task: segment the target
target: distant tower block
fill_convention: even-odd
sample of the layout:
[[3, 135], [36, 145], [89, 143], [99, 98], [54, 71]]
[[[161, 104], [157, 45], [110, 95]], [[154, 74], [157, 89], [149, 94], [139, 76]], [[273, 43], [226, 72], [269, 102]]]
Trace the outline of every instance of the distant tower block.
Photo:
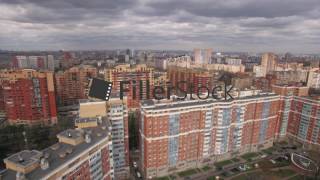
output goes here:
[[208, 64], [211, 60], [212, 53], [212, 49], [210, 48], [208, 49], [194, 49], [194, 56], [195, 64]]

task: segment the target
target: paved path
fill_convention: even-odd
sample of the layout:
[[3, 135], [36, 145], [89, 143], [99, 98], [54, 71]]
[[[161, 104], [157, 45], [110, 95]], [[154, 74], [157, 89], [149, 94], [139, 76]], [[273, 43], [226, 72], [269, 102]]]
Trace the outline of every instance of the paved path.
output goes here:
[[[284, 155], [282, 154], [274, 154], [262, 159], [260, 158], [259, 158], [250, 162], [247, 162], [244, 158], [243, 160], [240, 156], [236, 158], [240, 160], [241, 161], [224, 166], [223, 170], [217, 171], [212, 165], [211, 168], [213, 168], [209, 170], [205, 172], [206, 171], [202, 171], [196, 174], [188, 176], [190, 180], [193, 179], [202, 180], [206, 180], [210, 177], [219, 175], [221, 178], [221, 173], [225, 172], [226, 171], [230, 171], [231, 169], [239, 167], [240, 164], [248, 163], [252, 164], [257, 163], [262, 160], [268, 160], [276, 158], [279, 156]], [[176, 172], [175, 174], [176, 180], [184, 180], [188, 178], [186, 177], [179, 177], [179, 176]], [[223, 179], [229, 179], [238, 176], [238, 175], [247, 173], [249, 171], [245, 171], [240, 173], [235, 176], [228, 178], [223, 177]], [[256, 169], [258, 170], [252, 170], [249, 172], [261, 171], [261, 169]]]

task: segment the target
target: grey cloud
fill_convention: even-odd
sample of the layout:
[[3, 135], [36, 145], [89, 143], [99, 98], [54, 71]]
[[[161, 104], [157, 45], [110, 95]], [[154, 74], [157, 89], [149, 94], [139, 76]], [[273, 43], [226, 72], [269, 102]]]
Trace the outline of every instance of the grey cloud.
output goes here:
[[269, 18], [274, 17], [280, 17], [297, 15], [304, 14], [315, 9], [319, 8], [320, 4], [318, 0], [306, 0], [308, 1], [300, 0], [239, 0], [241, 1], [234, 0], [224, 1], [226, 0], [206, 1], [178, 0], [173, 1], [163, 0], [149, 0], [145, 5], [145, 7], [140, 9], [139, 13], [150, 15], [161, 16], [174, 13], [178, 10], [183, 10], [195, 15], [209, 17], [265, 17]]
[[217, 0], [118, 0], [113, 1], [109, 0], [0, 0], [0, 48], [5, 49], [58, 49], [107, 49], [133, 47], [131, 48], [190, 49], [197, 47], [211, 47], [217, 50], [262, 51], [289, 51], [298, 50], [308, 52], [317, 52], [320, 45], [314, 42], [320, 39], [319, 29], [320, 25], [320, 4], [318, 0]]
[[57, 8], [64, 9], [77, 8], [94, 9], [115, 10], [120, 10], [124, 8], [128, 8], [133, 6], [136, 2], [135, 0], [0, 0], [0, 3], [6, 4], [19, 5], [32, 4], [34, 5], [43, 7], [56, 9]]

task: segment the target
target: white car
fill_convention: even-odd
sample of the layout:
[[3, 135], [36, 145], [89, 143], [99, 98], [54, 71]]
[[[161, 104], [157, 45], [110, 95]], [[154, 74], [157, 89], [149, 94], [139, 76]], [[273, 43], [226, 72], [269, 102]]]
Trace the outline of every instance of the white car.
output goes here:
[[136, 168], [138, 167], [137, 164], [138, 163], [134, 161], [133, 163], [133, 167]]
[[276, 164], [276, 161], [272, 159], [270, 159], [270, 161], [272, 164]]
[[136, 173], [138, 178], [141, 178], [141, 174], [138, 172]]
[[248, 165], [246, 164], [242, 164], [240, 165], [239, 165], [238, 169], [241, 171], [245, 171], [250, 169], [252, 168]]
[[263, 154], [259, 157], [264, 158], [268, 157], [267, 156], [266, 154]]

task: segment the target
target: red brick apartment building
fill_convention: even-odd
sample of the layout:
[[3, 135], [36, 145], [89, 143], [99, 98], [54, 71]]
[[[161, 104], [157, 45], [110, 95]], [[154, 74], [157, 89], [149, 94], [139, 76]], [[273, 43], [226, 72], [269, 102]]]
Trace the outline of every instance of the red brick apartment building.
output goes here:
[[182, 171], [189, 168], [201, 167], [207, 164], [237, 156], [244, 153], [257, 151], [272, 146], [274, 141], [278, 141], [284, 139], [297, 143], [304, 144], [305, 147], [320, 150], [320, 101], [318, 96], [309, 96], [307, 87], [303, 86], [283, 85], [271, 85], [273, 93], [263, 93], [238, 98], [231, 101], [222, 101], [210, 99], [206, 100], [194, 100], [176, 101], [166, 100], [158, 101], [148, 100], [141, 103], [140, 115], [139, 119], [140, 139], [141, 167], [146, 177], [157, 177], [166, 175], [176, 171]]
[[53, 76], [53, 72], [38, 72], [34, 70], [26, 69], [24, 70], [4, 70], [0, 71], [0, 83], [1, 81], [0, 90], [0, 111], [5, 111], [9, 124], [26, 124], [30, 125], [37, 124], [48, 124], [48, 125], [57, 123], [57, 117], [55, 95]]
[[[205, 71], [202, 69], [195, 69], [176, 67], [170, 67], [168, 70], [168, 77], [169, 81], [173, 86], [177, 86], [179, 82], [185, 81], [186, 82], [192, 85], [193, 87], [192, 89], [193, 93], [197, 93], [198, 91], [198, 87], [205, 86], [203, 87], [207, 87], [210, 89], [212, 88], [213, 76], [209, 71]], [[178, 86], [186, 91], [187, 90], [190, 92], [187, 85], [186, 84], [182, 84]], [[206, 92], [206, 89], [199, 89], [202, 92]]]
[[55, 74], [55, 85], [56, 89], [57, 101], [59, 105], [68, 105], [77, 104], [79, 99], [86, 99], [87, 97], [88, 83], [89, 83], [88, 78], [97, 77], [97, 70], [95, 67], [89, 66], [81, 66], [83, 65], [79, 66], [73, 67], [64, 71], [60, 71], [56, 73]]
[[280, 100], [280, 105], [279, 116], [281, 124], [281, 128], [279, 134], [281, 138], [285, 138], [290, 140], [304, 144], [305, 146], [313, 149], [320, 150], [320, 100], [319, 96], [308, 96], [308, 88], [304, 86], [275, 85], [273, 85], [273, 91], [281, 95]]
[[289, 139], [303, 143], [307, 147], [313, 148], [319, 151], [320, 149], [320, 104], [319, 97], [300, 97], [294, 96], [291, 101], [290, 107], [290, 111], [287, 120], [285, 116], [282, 120], [283, 122], [288, 121], [287, 126], [287, 134], [286, 134]]
[[[139, 107], [140, 99], [140, 92], [142, 95], [142, 99], [149, 99], [152, 97], [152, 93], [154, 85], [154, 69], [148, 67], [144, 64], [143, 64], [132, 66], [128, 64], [122, 64], [124, 65], [119, 65], [112, 68], [108, 69], [105, 70], [105, 80], [113, 83], [113, 87], [112, 91], [117, 92], [115, 91], [120, 91], [120, 82], [123, 81], [130, 81], [130, 83], [126, 85], [125, 84], [125, 89], [128, 89], [128, 92], [126, 93], [128, 100], [127, 98], [128, 104], [128, 108], [133, 109], [135, 109]], [[143, 88], [140, 88], [140, 81], [142, 81], [141, 87]], [[135, 81], [135, 87], [133, 83], [133, 82]], [[149, 84], [148, 86], [147, 82], [148, 80]]]
[[280, 101], [280, 96], [275, 94], [266, 94], [262, 95], [245, 97], [231, 101], [201, 100], [190, 100], [175, 102], [166, 101], [158, 102], [149, 100], [141, 102], [140, 133], [141, 166], [144, 172], [145, 177], [156, 177], [165, 175], [175, 171], [180, 171], [185, 169], [204, 166], [205, 164], [210, 163], [234, 156], [249, 152], [256, 151], [272, 146], [278, 135], [281, 124], [278, 117]]

